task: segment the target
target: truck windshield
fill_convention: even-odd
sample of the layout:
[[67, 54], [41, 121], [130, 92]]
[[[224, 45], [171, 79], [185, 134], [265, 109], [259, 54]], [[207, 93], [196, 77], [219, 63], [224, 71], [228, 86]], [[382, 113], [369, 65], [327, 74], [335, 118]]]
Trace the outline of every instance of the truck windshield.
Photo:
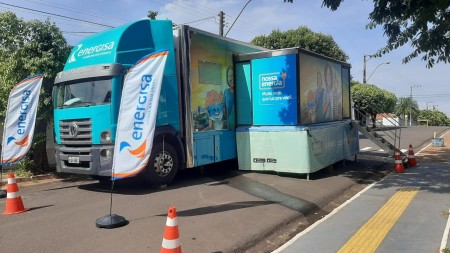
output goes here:
[[83, 107], [96, 105], [103, 104], [109, 104], [111, 100], [112, 79], [104, 79], [102, 80], [92, 80], [75, 83], [65, 83], [58, 86], [57, 91], [57, 108], [78, 107]]

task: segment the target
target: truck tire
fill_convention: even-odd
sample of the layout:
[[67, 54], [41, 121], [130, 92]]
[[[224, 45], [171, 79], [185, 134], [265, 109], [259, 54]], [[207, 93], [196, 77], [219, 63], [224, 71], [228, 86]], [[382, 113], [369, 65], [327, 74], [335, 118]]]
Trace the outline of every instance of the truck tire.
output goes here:
[[165, 185], [171, 182], [174, 178], [177, 173], [179, 165], [179, 161], [177, 152], [173, 145], [167, 142], [162, 142], [158, 142], [152, 147], [152, 152], [149, 159], [146, 170], [144, 174], [144, 178], [147, 183], [152, 186], [156, 186]]

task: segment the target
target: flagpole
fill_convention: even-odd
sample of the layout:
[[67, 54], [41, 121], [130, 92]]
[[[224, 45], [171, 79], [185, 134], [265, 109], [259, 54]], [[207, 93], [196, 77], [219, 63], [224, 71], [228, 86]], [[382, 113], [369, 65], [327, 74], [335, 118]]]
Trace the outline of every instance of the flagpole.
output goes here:
[[[1, 189], [2, 188], [3, 178], [3, 147], [2, 150], [0, 153], [0, 198], [5, 198], [7, 196], [7, 192], [6, 191]], [[4, 137], [5, 129], [5, 123], [3, 126], [3, 137], [2, 141], [4, 140], [5, 136]]]
[[[1, 167], [0, 176], [0, 183], [3, 183], [3, 163], [0, 162], [0, 169]], [[0, 198], [5, 198], [7, 194], [7, 192], [6, 191], [1, 189], [2, 186], [0, 184]]]
[[96, 219], [96, 227], [101, 228], [106, 228], [108, 229], [120, 227], [124, 226], [128, 224], [128, 221], [122, 216], [116, 214], [112, 214], [113, 196], [113, 191], [115, 180], [113, 174], [114, 176], [114, 168], [112, 168], [111, 173], [111, 181], [110, 198], [110, 202], [109, 215], [106, 215]]
[[[151, 152], [156, 124], [156, 118], [163, 76], [168, 53], [168, 50], [161, 50], [144, 56], [134, 65], [133, 65], [125, 76], [122, 93], [122, 98], [120, 104], [114, 144], [114, 152], [111, 173], [112, 186], [111, 184], [110, 211], [109, 215], [101, 217], [96, 220], [96, 226], [99, 228], [113, 228], [126, 225], [129, 222], [123, 217], [112, 213], [112, 197], [115, 180], [135, 176], [146, 167]], [[137, 99], [139, 100], [139, 105], [146, 110], [142, 115], [140, 124], [144, 124], [145, 114], [149, 115], [149, 119], [140, 133], [140, 137], [134, 137], [135, 142], [128, 138], [130, 131], [127, 119], [129, 115], [135, 115], [128, 112], [135, 109], [129, 103]], [[134, 151], [129, 150], [132, 145], [136, 145]], [[120, 152], [127, 147], [129, 152]], [[148, 94], [141, 100], [141, 94]]]

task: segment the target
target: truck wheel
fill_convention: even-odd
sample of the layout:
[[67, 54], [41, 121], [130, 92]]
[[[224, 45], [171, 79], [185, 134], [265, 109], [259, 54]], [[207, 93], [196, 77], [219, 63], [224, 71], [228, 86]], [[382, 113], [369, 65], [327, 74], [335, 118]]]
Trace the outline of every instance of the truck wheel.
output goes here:
[[165, 142], [163, 146], [163, 143], [158, 141], [152, 149], [152, 150], [144, 176], [145, 181], [149, 184], [153, 186], [165, 185], [171, 182], [177, 173], [179, 165], [178, 156], [176, 150], [169, 142]]

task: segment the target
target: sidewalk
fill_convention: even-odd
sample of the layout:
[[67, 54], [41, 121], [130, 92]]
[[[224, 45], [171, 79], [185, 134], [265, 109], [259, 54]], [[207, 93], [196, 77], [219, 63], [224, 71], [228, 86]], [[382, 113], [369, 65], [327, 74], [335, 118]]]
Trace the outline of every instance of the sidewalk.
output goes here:
[[[332, 213], [299, 234], [273, 253], [306, 252], [351, 252], [351, 249], [358, 249], [354, 252], [441, 252], [441, 248], [450, 247], [449, 239], [450, 179], [450, 131], [443, 135], [445, 147], [433, 147], [429, 145], [415, 156], [420, 167], [408, 168], [406, 173], [390, 174], [382, 180], [368, 187], [358, 194], [350, 201], [339, 207]], [[410, 202], [401, 202], [398, 194], [408, 197]], [[389, 212], [389, 205], [393, 205], [394, 214]], [[404, 203], [404, 211], [400, 210]], [[393, 218], [398, 214], [398, 220]], [[392, 222], [388, 227], [384, 226]], [[364, 235], [362, 239], [359, 235]]]

